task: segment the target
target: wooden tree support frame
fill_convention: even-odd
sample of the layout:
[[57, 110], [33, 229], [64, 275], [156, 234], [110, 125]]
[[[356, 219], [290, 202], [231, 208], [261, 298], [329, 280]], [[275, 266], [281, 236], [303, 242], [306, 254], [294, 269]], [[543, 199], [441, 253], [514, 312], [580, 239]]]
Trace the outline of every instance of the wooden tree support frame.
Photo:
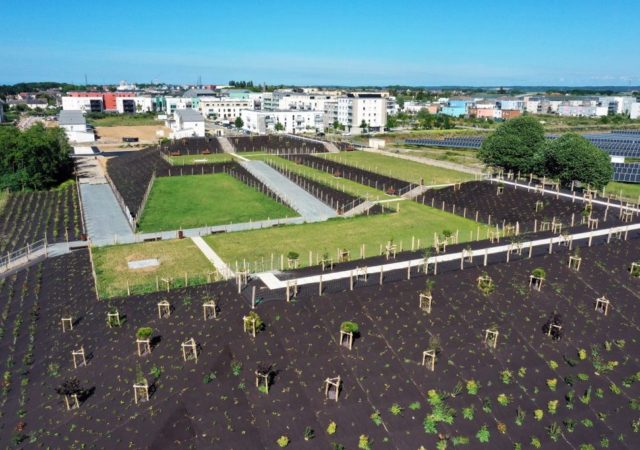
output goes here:
[[491, 277], [487, 275], [482, 275], [477, 278], [477, 287], [482, 290], [486, 288], [490, 287], [493, 285], [493, 281]]
[[205, 321], [211, 319], [216, 319], [217, 317], [217, 304], [215, 300], [210, 300], [203, 303], [203, 318]]
[[499, 332], [498, 330], [486, 329], [485, 332], [484, 342], [487, 346], [495, 349], [497, 346]]
[[325, 271], [328, 266], [329, 270], [333, 270], [334, 263], [332, 258], [326, 258], [328, 259], [324, 259], [320, 260], [320, 264], [322, 268], [322, 271]]
[[545, 280], [545, 278], [532, 275], [530, 275], [529, 280], [529, 288], [537, 291], [541, 291], [541, 289]]
[[435, 371], [436, 353], [437, 352], [433, 349], [429, 350], [423, 351], [422, 364], [422, 366], [425, 366], [431, 370], [432, 372]]
[[397, 251], [398, 246], [390, 241], [385, 245], [383, 252], [384, 255], [387, 260], [390, 258], [396, 259]]
[[551, 225], [551, 229], [552, 233], [556, 234], [560, 234], [562, 231], [563, 226], [562, 222], [558, 222], [554, 220]]
[[587, 222], [588, 229], [592, 229], [593, 230], [598, 229], [599, 225], [599, 219], [590, 217], [588, 217]]
[[149, 402], [149, 387], [148, 383], [145, 379], [143, 383], [137, 383], [133, 385], [134, 393], [134, 399], [136, 405], [140, 402]]
[[143, 356], [151, 353], [151, 340], [149, 339], [136, 339], [136, 343], [138, 356]]
[[286, 283], [286, 301], [289, 302], [293, 299], [297, 297], [299, 290], [298, 284], [297, 280], [287, 280]]
[[595, 306], [595, 311], [603, 313], [606, 317], [608, 315], [609, 309], [611, 305], [611, 302], [604, 296], [601, 297], [596, 299]]
[[73, 321], [72, 317], [62, 317], [61, 320], [62, 330], [64, 334], [67, 330], [72, 331], [73, 329]]
[[535, 206], [535, 212], [537, 212], [541, 211], [544, 207], [544, 202], [540, 200], [537, 200]]
[[338, 403], [341, 384], [341, 378], [342, 377], [338, 376], [333, 378], [326, 378], [324, 384], [325, 389], [324, 390], [325, 395], [325, 399], [330, 400], [334, 400]]
[[255, 339], [256, 335], [256, 319], [253, 317], [248, 316], [244, 316], [243, 319], [243, 332], [251, 334]]
[[580, 269], [582, 258], [578, 256], [573, 256], [573, 255], [569, 257], [568, 268], [577, 271], [581, 270]]
[[349, 262], [350, 260], [350, 251], [345, 249], [338, 249], [337, 252], [337, 258], [338, 262]]
[[499, 243], [500, 241], [500, 232], [495, 230], [488, 230], [487, 235], [490, 242], [491, 243]]
[[500, 184], [497, 187], [496, 195], [502, 195], [504, 192], [504, 185]]
[[621, 208], [620, 215], [620, 219], [621, 221], [626, 223], [628, 222], [632, 222], [634, 217], [634, 213], [632, 210], [625, 208]]
[[551, 222], [547, 221], [541, 221], [539, 231], [550, 231], [551, 229]]
[[198, 360], [198, 355], [197, 346], [196, 342], [194, 338], [190, 338], [190, 339], [186, 341], [181, 344], [183, 359], [186, 363], [190, 359], [194, 359], [197, 364]]
[[72, 355], [74, 367], [76, 369], [80, 366], [85, 366], [87, 365], [86, 361], [86, 357], [84, 347], [82, 347], [78, 350], [74, 350], [72, 351]]
[[355, 271], [354, 272], [355, 280], [357, 281], [361, 278], [366, 282], [368, 279], [368, 267], [364, 266], [366, 267], [356, 267]]
[[79, 409], [80, 407], [79, 397], [78, 394], [73, 394], [69, 395], [65, 395], [65, 402], [67, 410]]
[[256, 379], [255, 380], [256, 388], [260, 388], [261, 383], [265, 388], [265, 393], [269, 394], [271, 372], [269, 371], [265, 373], [262, 373], [257, 370], [255, 372]]
[[554, 323], [550, 324], [546, 334], [548, 335], [546, 336], [552, 336], [553, 331], [556, 330], [558, 331], [558, 334], [560, 334], [562, 327], [561, 325], [553, 324]]
[[432, 303], [432, 294], [430, 293], [420, 293], [419, 296], [419, 306], [421, 310], [429, 314], [431, 313]]
[[171, 307], [170, 303], [166, 300], [161, 300], [163, 301], [158, 302], [157, 306], [158, 314], [158, 318], [161, 319], [166, 317], [170, 317], [171, 313]]
[[341, 330], [340, 331], [340, 346], [341, 346], [345, 347], [352, 351], [353, 342], [354, 338], [353, 332], [348, 332]]
[[112, 323], [112, 319], [115, 319], [115, 322], [118, 327], [121, 326], [119, 311], [116, 308], [115, 312], [108, 312], [107, 315], [107, 321], [109, 328], [113, 327]]
[[240, 293], [242, 289], [243, 285], [247, 285], [248, 284], [249, 274], [248, 270], [245, 270], [241, 271], [236, 271], [236, 282], [238, 289], [238, 293]]

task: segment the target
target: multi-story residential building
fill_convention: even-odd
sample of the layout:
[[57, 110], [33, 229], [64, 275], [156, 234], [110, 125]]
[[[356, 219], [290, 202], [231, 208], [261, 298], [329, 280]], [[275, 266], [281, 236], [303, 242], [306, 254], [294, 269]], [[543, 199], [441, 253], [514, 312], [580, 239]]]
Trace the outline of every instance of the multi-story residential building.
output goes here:
[[134, 97], [137, 95], [133, 92], [114, 92], [82, 91], [84, 92], [76, 91], [68, 92], [68, 96], [73, 97], [86, 97], [91, 98], [100, 97], [102, 101], [103, 110], [108, 111], [117, 111], [117, 106], [116, 99], [124, 97]]
[[84, 95], [80, 96], [62, 96], [62, 109], [70, 111], [95, 112], [100, 112], [105, 111], [103, 97], [99, 95], [87, 96]]
[[292, 91], [273, 91], [275, 92], [263, 94], [262, 109], [270, 111], [281, 110], [325, 111], [325, 102], [333, 99], [333, 96], [321, 93], [312, 93]]
[[609, 113], [614, 114], [630, 114], [631, 105], [636, 101], [635, 97], [629, 96], [604, 96], [599, 98], [600, 106], [604, 106], [608, 107]]
[[455, 99], [447, 101], [446, 105], [442, 107], [440, 112], [442, 114], [454, 117], [458, 117], [467, 115], [469, 106], [473, 102], [470, 100]]
[[396, 97], [390, 95], [387, 99], [387, 116], [397, 114], [399, 111], [399, 106], [397, 102]]
[[640, 102], [635, 102], [631, 104], [630, 109], [630, 118], [633, 119], [639, 119], [640, 117]]
[[251, 132], [263, 134], [272, 131], [276, 131], [276, 124], [281, 124], [284, 132], [293, 134], [315, 132], [324, 132], [324, 113], [320, 111], [285, 110], [277, 111], [259, 111], [246, 109], [241, 111], [241, 117], [244, 123], [243, 128]]
[[254, 104], [253, 100], [248, 99], [221, 97], [202, 97], [200, 100], [199, 108], [203, 115], [208, 118], [225, 122], [233, 122], [237, 117], [241, 117], [241, 111], [247, 109], [253, 109]]
[[352, 92], [337, 98], [337, 121], [344, 126], [346, 131], [353, 134], [359, 134], [363, 132], [362, 123], [366, 124], [366, 129], [370, 131], [382, 131], [387, 122], [387, 103], [388, 93], [380, 92]]
[[141, 113], [155, 111], [155, 105], [154, 98], [148, 97], [117, 97], [116, 100], [116, 108], [117, 112], [122, 113]]
[[166, 96], [164, 99], [164, 111], [169, 115], [173, 114], [176, 110], [181, 109], [190, 109], [194, 108], [194, 102], [193, 97], [180, 97]]
[[575, 104], [575, 102], [569, 102], [559, 106], [557, 112], [559, 116], [584, 117], [595, 117], [606, 116], [609, 111], [608, 106], [598, 106], [592, 105], [589, 101], [582, 104]]

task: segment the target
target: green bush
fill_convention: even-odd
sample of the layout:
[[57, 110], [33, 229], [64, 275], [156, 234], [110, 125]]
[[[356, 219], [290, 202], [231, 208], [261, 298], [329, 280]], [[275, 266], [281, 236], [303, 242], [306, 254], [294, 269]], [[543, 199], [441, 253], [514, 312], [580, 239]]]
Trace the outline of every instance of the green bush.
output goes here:
[[359, 330], [359, 326], [355, 322], [347, 321], [343, 321], [340, 327], [340, 330], [347, 333], [351, 333], [356, 334]]
[[153, 329], [150, 327], [142, 327], [138, 329], [136, 334], [137, 338], [141, 340], [145, 340], [150, 339], [150, 338], [153, 333]]

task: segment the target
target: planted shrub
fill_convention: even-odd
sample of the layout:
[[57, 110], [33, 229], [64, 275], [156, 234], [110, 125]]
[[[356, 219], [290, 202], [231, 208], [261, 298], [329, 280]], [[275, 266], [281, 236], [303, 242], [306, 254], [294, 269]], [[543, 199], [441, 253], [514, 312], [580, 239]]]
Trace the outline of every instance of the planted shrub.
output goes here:
[[287, 258], [290, 260], [294, 261], [299, 259], [299, 253], [292, 251], [290, 251], [289, 253], [288, 251]]
[[153, 329], [150, 327], [142, 327], [138, 329], [136, 333], [136, 337], [141, 340], [145, 340], [150, 339], [153, 333]]
[[290, 442], [290, 440], [286, 435], [285, 437], [284, 435], [277, 439], [276, 443], [277, 443], [279, 447], [283, 448], [287, 446]]
[[347, 321], [343, 321], [340, 327], [340, 330], [347, 333], [352, 333], [355, 335], [357, 334], [359, 330], [359, 326], [355, 322]]
[[248, 317], [251, 321], [255, 320], [255, 327], [256, 331], [259, 331], [263, 329], [264, 325], [264, 323], [258, 313], [254, 311], [250, 311], [245, 317]]
[[531, 274], [533, 277], [541, 279], [545, 279], [546, 277], [546, 273], [544, 269], [539, 267], [539, 268], [534, 269]]
[[328, 426], [326, 432], [327, 430], [327, 434], [331, 435], [335, 434], [337, 427], [336, 423], [333, 421], [331, 421]]
[[488, 429], [487, 425], [483, 425], [480, 429], [476, 434], [476, 437], [480, 443], [485, 443], [489, 442], [490, 438], [490, 433]]

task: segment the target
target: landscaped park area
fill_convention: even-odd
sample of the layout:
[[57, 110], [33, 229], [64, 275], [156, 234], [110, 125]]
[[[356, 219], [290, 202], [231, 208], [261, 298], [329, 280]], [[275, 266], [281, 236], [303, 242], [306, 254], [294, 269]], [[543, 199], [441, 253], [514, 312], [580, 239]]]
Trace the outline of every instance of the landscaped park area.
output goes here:
[[[8, 193], [0, 196], [0, 234], [7, 237], [0, 248], [9, 253], [45, 234], [65, 255], [52, 254], [0, 279], [0, 348], [4, 349], [0, 398], [0, 441], [9, 448], [290, 449], [561, 449], [637, 449], [640, 441], [640, 209], [584, 188], [571, 192], [548, 180], [523, 180], [505, 173], [486, 179], [376, 153], [348, 152], [332, 155], [321, 151], [275, 154], [282, 140], [234, 139], [242, 158], [221, 152], [220, 141], [207, 139], [176, 142], [108, 160], [107, 172], [115, 198], [137, 228], [117, 246], [82, 241], [84, 233], [94, 234], [83, 207], [85, 192], [72, 183], [47, 193]], [[335, 217], [304, 217], [281, 200], [299, 188], [311, 197], [302, 197], [335, 212]], [[256, 220], [292, 217], [309, 223], [264, 226]], [[195, 228], [232, 222], [246, 226], [246, 232]], [[274, 145], [257, 152], [260, 141]]]
[[168, 177], [159, 177], [155, 181], [139, 224], [140, 231], [150, 232], [191, 228], [291, 217], [297, 216], [295, 211], [255, 190], [227, 174], [219, 173], [218, 174]]

